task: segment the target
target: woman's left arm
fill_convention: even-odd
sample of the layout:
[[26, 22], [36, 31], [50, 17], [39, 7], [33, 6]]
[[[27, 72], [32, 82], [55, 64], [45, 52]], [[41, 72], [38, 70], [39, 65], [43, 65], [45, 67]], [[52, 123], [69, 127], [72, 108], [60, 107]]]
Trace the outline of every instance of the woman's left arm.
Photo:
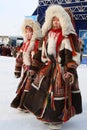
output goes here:
[[78, 77], [77, 74], [77, 69], [76, 71], [77, 68], [80, 64], [80, 54], [81, 56], [80, 51], [78, 47], [80, 46], [78, 46], [78, 42], [74, 41], [76, 42], [74, 44], [73, 39], [71, 39], [73, 40], [69, 39], [73, 37], [67, 37], [64, 42], [65, 48], [65, 72], [64, 76], [65, 80], [66, 78], [70, 80], [72, 84], [77, 77]]

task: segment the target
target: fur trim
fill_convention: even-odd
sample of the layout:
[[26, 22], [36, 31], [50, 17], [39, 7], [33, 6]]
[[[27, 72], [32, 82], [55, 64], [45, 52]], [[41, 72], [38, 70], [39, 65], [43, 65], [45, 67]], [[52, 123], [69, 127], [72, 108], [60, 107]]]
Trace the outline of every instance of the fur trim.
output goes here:
[[23, 52], [23, 61], [25, 65], [30, 65], [31, 61], [30, 60], [31, 58], [30, 57], [31, 53], [34, 48], [35, 42], [35, 40], [30, 40], [30, 43], [26, 51], [27, 52]]
[[[56, 56], [56, 46], [57, 38], [59, 38], [55, 36], [55, 33], [51, 32], [49, 32], [48, 37], [48, 46], [47, 51], [49, 55], [54, 55], [55, 58]], [[51, 37], [50, 35], [51, 33]]]
[[[31, 19], [27, 18], [24, 20], [24, 22], [22, 26], [22, 32], [25, 37], [25, 28], [27, 25], [31, 27], [33, 30], [33, 35], [31, 40], [40, 39], [42, 36], [41, 27], [40, 29], [40, 24], [37, 22]], [[26, 37], [25, 38], [26, 40]]]
[[42, 34], [44, 37], [50, 28], [51, 30], [52, 19], [54, 16], [58, 17], [62, 28], [62, 34], [65, 36], [70, 34], [71, 33], [76, 34], [75, 30], [72, 24], [71, 19], [69, 15], [62, 6], [56, 5], [52, 5], [49, 7], [48, 8], [46, 11], [45, 17], [45, 21], [42, 27]]
[[30, 54], [27, 52], [23, 52], [23, 63], [26, 65], [30, 66], [31, 61], [30, 60]]

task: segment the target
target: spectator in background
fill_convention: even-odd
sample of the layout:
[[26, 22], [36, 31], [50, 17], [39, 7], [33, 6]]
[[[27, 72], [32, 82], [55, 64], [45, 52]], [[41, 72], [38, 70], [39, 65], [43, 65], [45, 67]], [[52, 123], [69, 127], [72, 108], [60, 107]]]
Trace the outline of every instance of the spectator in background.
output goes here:
[[11, 49], [9, 44], [6, 45], [7, 52], [7, 56], [11, 56]]
[[2, 55], [2, 45], [0, 45], [0, 55]]
[[11, 56], [11, 49], [9, 45], [8, 44], [6, 45], [3, 44], [1, 47], [1, 55], [4, 56]]

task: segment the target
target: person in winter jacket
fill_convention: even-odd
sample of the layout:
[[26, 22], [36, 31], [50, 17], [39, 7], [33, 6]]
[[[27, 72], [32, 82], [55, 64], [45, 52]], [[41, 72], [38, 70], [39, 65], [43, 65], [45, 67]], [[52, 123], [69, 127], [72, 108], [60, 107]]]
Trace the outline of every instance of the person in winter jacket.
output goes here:
[[37, 52], [39, 44], [41, 37], [41, 33], [42, 35], [39, 23], [34, 21], [34, 20], [26, 18], [24, 21], [22, 28], [22, 30], [24, 37], [24, 42], [17, 55], [16, 60], [15, 71], [14, 73], [16, 78], [22, 77], [21, 78], [21, 79], [16, 92], [17, 94], [16, 96], [11, 103], [11, 107], [12, 107], [16, 108], [20, 110], [25, 110], [26, 112], [26, 108], [24, 108], [23, 103], [24, 97], [25, 99], [26, 94], [29, 90], [29, 84], [30, 80], [29, 79], [30, 77], [28, 72], [29, 72], [33, 57], [36, 52]]
[[48, 123], [49, 127], [52, 129], [60, 129], [62, 124], [62, 123], [67, 121], [72, 117], [77, 114], [80, 114], [82, 111], [82, 105], [81, 92], [80, 92], [78, 79], [77, 68], [80, 64], [80, 51], [78, 37], [69, 15], [62, 6], [56, 5], [52, 5], [47, 8], [45, 16], [45, 21], [42, 27], [43, 42], [42, 46], [42, 50], [41, 59], [44, 65], [38, 72], [36, 76], [31, 84], [31, 88], [27, 94], [24, 102], [24, 106], [30, 111], [40, 120], [43, 122]]

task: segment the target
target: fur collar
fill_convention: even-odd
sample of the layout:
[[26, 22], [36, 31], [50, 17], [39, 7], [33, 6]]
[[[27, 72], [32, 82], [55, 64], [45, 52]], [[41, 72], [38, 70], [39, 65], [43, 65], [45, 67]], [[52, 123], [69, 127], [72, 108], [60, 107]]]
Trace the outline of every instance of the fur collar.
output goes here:
[[63, 7], [58, 5], [52, 5], [49, 7], [48, 8], [46, 11], [45, 17], [45, 21], [42, 27], [42, 35], [45, 36], [47, 32], [51, 29], [51, 23], [52, 19], [54, 16], [58, 17], [62, 28], [62, 34], [65, 36], [71, 34], [69, 33], [76, 34], [75, 30], [72, 24], [70, 17]]

